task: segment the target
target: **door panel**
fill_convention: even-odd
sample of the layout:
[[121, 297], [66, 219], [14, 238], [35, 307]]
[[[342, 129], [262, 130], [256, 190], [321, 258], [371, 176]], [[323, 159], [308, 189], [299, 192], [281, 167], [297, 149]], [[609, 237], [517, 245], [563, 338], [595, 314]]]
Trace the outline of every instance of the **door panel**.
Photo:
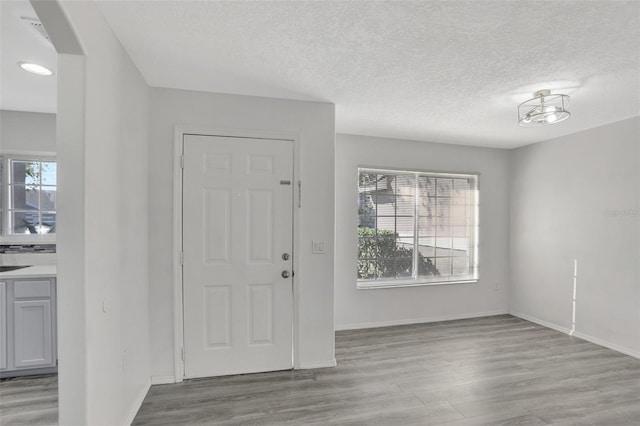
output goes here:
[[204, 211], [205, 222], [203, 230], [205, 234], [205, 263], [217, 263], [228, 264], [230, 261], [230, 249], [231, 245], [230, 236], [231, 194], [229, 190], [221, 189], [205, 189], [204, 198]]
[[231, 309], [231, 286], [205, 286], [205, 320], [206, 334], [207, 338], [205, 347], [208, 349], [219, 347], [230, 347], [231, 343], [231, 319], [230, 315]]
[[273, 236], [273, 217], [274, 213], [273, 208], [273, 192], [269, 190], [248, 190], [248, 207], [247, 212], [248, 218], [247, 222], [248, 226], [247, 230], [249, 247], [249, 262], [254, 263], [273, 263], [273, 255], [272, 251], [274, 247]]
[[53, 364], [52, 337], [52, 327], [51, 304], [51, 300], [36, 300], [32, 301], [15, 301], [13, 305], [14, 309], [14, 328], [15, 332], [14, 337], [14, 361], [15, 367], [23, 367], [44, 366]]
[[262, 285], [262, 284], [249, 285], [249, 294], [250, 308], [248, 313], [249, 337], [249, 344], [273, 344], [273, 302], [274, 286], [271, 284]]
[[183, 248], [184, 254], [183, 279], [185, 374], [187, 378], [288, 369], [292, 367], [292, 278], [282, 278], [282, 270], [292, 271], [292, 257], [284, 260], [281, 253], [292, 253], [293, 146], [291, 141], [184, 135], [183, 204]]

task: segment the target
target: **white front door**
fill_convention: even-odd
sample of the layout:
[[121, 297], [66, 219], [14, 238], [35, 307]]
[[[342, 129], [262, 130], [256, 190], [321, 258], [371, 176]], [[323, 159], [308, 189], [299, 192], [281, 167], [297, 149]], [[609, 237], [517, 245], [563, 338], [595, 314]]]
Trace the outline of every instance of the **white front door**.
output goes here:
[[292, 328], [293, 152], [293, 141], [193, 135], [185, 135], [183, 141], [184, 164], [183, 177], [183, 247], [184, 255], [183, 278], [185, 377], [190, 378], [288, 369], [292, 368]]

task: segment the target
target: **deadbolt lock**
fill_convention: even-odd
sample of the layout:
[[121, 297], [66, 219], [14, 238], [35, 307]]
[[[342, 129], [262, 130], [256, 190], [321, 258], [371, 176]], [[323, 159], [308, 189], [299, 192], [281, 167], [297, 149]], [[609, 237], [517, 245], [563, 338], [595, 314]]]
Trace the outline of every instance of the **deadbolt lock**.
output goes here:
[[291, 256], [287, 253], [283, 253], [282, 256], [282, 260], [283, 260], [287, 261], [290, 257]]

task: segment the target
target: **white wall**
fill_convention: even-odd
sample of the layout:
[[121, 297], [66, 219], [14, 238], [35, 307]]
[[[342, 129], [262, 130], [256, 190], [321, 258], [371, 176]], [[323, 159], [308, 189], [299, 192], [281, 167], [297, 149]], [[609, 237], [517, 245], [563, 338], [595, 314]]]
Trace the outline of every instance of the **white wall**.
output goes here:
[[[58, 125], [59, 131], [58, 156], [60, 184], [59, 193], [58, 264], [60, 360], [60, 424], [116, 425], [130, 423], [149, 386], [148, 239], [148, 87], [140, 74], [94, 4], [90, 2], [62, 1], [63, 14], [59, 14], [54, 2], [35, 2], [34, 7], [52, 37], [58, 52], [64, 52], [56, 41], [58, 20], [67, 15], [86, 56], [66, 54], [59, 56]], [[122, 359], [126, 349], [126, 369]]]
[[572, 327], [572, 305], [574, 258], [578, 263], [577, 285], [576, 334], [640, 357], [640, 118], [635, 118], [517, 149], [512, 154], [510, 290], [510, 312], [567, 331]]
[[334, 359], [333, 308], [333, 252], [329, 249], [325, 255], [311, 255], [311, 239], [324, 241], [329, 248], [333, 247], [334, 219], [334, 196], [333, 189], [335, 132], [334, 121], [334, 106], [330, 104], [164, 89], [151, 88], [150, 101], [150, 141], [149, 149], [150, 173], [149, 190], [150, 194], [149, 245], [152, 374], [158, 380], [169, 380], [174, 374], [173, 302], [172, 215], [172, 197], [174, 125], [191, 125], [239, 129], [294, 132], [299, 135], [299, 158], [298, 163], [303, 189], [303, 205], [299, 212], [299, 233], [295, 250], [299, 265], [295, 275], [298, 305], [298, 328], [296, 334], [299, 355], [297, 366], [304, 368], [316, 365], [329, 365]]
[[[0, 110], [0, 154], [10, 154], [44, 156], [56, 156], [56, 114], [5, 110]], [[5, 263], [26, 264], [23, 262], [28, 260], [29, 264], [46, 264], [55, 263], [56, 254], [39, 254], [15, 256], [0, 254], [0, 258]], [[46, 235], [16, 235], [0, 237], [3, 243], [55, 243], [55, 235], [51, 234]]]
[[[355, 328], [469, 317], [507, 312], [508, 242], [508, 163], [509, 153], [505, 150], [339, 134], [336, 141], [336, 217], [335, 320], [337, 329]], [[380, 289], [357, 290], [356, 285], [357, 235], [357, 166], [457, 172], [480, 172], [480, 227], [479, 248], [480, 280], [475, 283]]]
[[[58, 56], [58, 93], [63, 94], [58, 98], [57, 153], [57, 184], [57, 275], [58, 373], [58, 392], [59, 424], [86, 424], [88, 412], [87, 399], [87, 356], [89, 343], [87, 337], [87, 313], [86, 298], [87, 292], [85, 268], [85, 209], [81, 206], [84, 200], [85, 188], [84, 176], [85, 146], [84, 124], [82, 118], [84, 114], [84, 92], [76, 89], [77, 81], [84, 81], [84, 56], [64, 54]], [[43, 15], [39, 15], [45, 23]]]
[[0, 110], [0, 153], [26, 153], [30, 152], [44, 154], [55, 154], [56, 150], [56, 114]]

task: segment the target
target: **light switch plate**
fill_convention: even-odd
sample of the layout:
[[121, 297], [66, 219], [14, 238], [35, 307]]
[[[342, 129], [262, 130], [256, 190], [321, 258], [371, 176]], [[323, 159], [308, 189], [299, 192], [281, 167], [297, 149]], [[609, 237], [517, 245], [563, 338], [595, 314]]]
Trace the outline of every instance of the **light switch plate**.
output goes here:
[[312, 253], [315, 254], [324, 254], [326, 253], [325, 248], [325, 243], [322, 241], [312, 241]]

